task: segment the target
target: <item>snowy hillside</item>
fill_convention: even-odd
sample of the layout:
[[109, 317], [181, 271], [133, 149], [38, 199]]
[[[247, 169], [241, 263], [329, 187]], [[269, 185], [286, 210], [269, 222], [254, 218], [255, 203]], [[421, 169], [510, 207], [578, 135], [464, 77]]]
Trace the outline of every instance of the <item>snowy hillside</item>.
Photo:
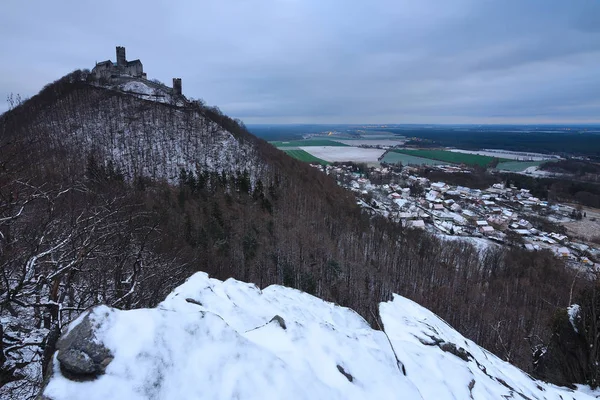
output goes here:
[[[107, 87], [133, 95], [141, 99], [153, 101], [172, 105], [185, 106], [187, 102], [183, 96], [174, 96], [172, 88], [170, 88], [161, 83], [149, 81], [141, 78], [128, 78], [125, 82], [115, 85], [107, 85]], [[125, 78], [121, 78], [122, 81]]]
[[34, 114], [28, 125], [30, 134], [43, 135], [39, 139], [48, 145], [47, 149], [56, 154], [63, 152], [88, 157], [92, 151], [97, 159], [118, 169], [129, 180], [142, 176], [154, 179], [165, 179], [172, 183], [176, 182], [182, 168], [195, 173], [207, 172], [234, 173], [248, 170], [252, 180], [261, 173], [262, 165], [257, 159], [255, 146], [235, 136], [206, 115], [206, 109], [180, 99], [172, 102], [169, 91], [160, 87], [154, 88], [142, 82], [130, 81], [118, 86], [118, 90], [81, 84], [73, 85], [60, 100]]
[[[386, 333], [374, 330], [355, 312], [293, 289], [273, 285], [261, 291], [256, 286], [231, 279], [221, 282], [199, 272], [175, 290], [156, 308], [125, 311], [99, 306], [84, 314], [71, 324], [54, 359], [53, 373], [43, 394], [50, 399], [283, 399], [577, 399], [591, 398], [586, 394], [538, 382], [467, 340], [426, 309], [400, 296], [379, 306]], [[73, 370], [67, 355], [87, 366], [91, 361], [90, 344], [103, 352], [100, 375], [77, 375], [78, 382], [65, 377]], [[88, 343], [77, 343], [76, 338], [86, 331], [84, 325], [90, 329]]]

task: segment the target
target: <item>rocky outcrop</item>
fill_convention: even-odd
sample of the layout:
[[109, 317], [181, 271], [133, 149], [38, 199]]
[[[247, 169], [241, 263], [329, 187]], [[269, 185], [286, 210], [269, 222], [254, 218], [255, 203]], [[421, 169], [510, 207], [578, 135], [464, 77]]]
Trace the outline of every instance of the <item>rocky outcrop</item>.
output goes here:
[[276, 315], [268, 322], [274, 322], [278, 324], [282, 329], [286, 330], [287, 328], [285, 321], [281, 316], [277, 315]]
[[[57, 343], [56, 347], [58, 351], [57, 358], [60, 364], [61, 370], [66, 377], [75, 380], [86, 380], [93, 379], [99, 375], [103, 374], [107, 366], [112, 361], [113, 356], [109, 350], [100, 342], [96, 338], [95, 332], [101, 325], [101, 321], [98, 321], [97, 313], [92, 313], [95, 308], [87, 311], [79, 320], [80, 322], [70, 329], [67, 334], [62, 336]], [[108, 311], [106, 311], [103, 315], [108, 316]]]
[[38, 400], [223, 399], [247, 399], [284, 397], [289, 400], [336, 399], [408, 399], [413, 400], [486, 399], [586, 399], [591, 397], [581, 391], [572, 391], [537, 381], [463, 337], [437, 316], [410, 300], [394, 294], [393, 300], [379, 305], [384, 332], [375, 330], [355, 312], [296, 290], [274, 285], [263, 289], [231, 279], [222, 282], [197, 272], [153, 309], [117, 310], [103, 305], [89, 310], [72, 323], [57, 345], [58, 349], [50, 374]]
[[349, 382], [353, 382], [354, 379], [352, 375], [347, 372], [346, 371], [342, 366], [338, 365], [337, 366], [338, 371], [347, 378]]
[[453, 343], [444, 342], [439, 345], [440, 349], [444, 351], [452, 354], [466, 362], [470, 361], [472, 359], [472, 355], [462, 347], [458, 347]]

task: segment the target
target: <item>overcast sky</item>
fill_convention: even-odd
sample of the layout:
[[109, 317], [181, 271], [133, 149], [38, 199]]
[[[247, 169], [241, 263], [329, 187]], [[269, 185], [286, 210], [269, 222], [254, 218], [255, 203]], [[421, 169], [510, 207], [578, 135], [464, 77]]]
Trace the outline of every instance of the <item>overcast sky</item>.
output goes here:
[[0, 0], [0, 113], [9, 108], [5, 99], [10, 92], [32, 97], [46, 84], [77, 68], [93, 68], [95, 61], [115, 60], [115, 45], [126, 46], [128, 60], [140, 58], [148, 75], [170, 85], [172, 77], [182, 77], [185, 96], [199, 98], [248, 123], [487, 123], [600, 122], [600, 0], [259, 0], [117, 1], [85, 2], [34, 0]]

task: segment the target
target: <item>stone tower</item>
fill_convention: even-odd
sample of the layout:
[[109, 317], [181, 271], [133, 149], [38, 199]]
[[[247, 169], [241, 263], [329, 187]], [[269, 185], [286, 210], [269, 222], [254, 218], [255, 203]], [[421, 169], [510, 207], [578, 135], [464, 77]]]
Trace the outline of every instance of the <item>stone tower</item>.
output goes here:
[[173, 94], [176, 95], [182, 95], [182, 82], [181, 78], [173, 78]]
[[117, 46], [116, 48], [116, 52], [117, 66], [120, 67], [125, 67], [127, 64], [125, 51], [125, 47]]

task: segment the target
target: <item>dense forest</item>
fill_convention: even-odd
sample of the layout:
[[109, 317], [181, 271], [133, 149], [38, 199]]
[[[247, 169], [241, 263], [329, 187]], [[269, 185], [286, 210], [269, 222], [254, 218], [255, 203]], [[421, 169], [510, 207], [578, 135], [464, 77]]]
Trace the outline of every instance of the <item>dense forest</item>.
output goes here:
[[419, 138], [420, 140], [414, 143], [423, 146], [455, 147], [465, 149], [500, 149], [514, 151], [557, 154], [562, 155], [579, 155], [592, 157], [596, 160], [600, 159], [600, 134], [581, 129], [569, 131], [552, 131], [534, 130], [530, 132], [493, 129], [493, 127], [486, 129], [453, 129], [442, 127], [434, 129], [414, 129], [410, 130], [389, 128], [385, 130], [391, 133], [401, 134], [410, 138]]
[[577, 176], [577, 179], [594, 181], [598, 182], [600, 179], [600, 164], [591, 162], [574, 159], [568, 159], [564, 160], [561, 160], [545, 163], [540, 166], [541, 169], [552, 172], [562, 174], [571, 174]]
[[502, 179], [509, 183], [521, 188], [528, 188], [534, 196], [552, 201], [559, 202], [575, 203], [596, 208], [600, 208], [600, 183], [587, 180], [579, 180], [570, 176], [546, 178], [538, 178], [525, 175], [511, 173], [513, 174], [501, 174]]
[[196, 100], [182, 107], [148, 101], [85, 83], [85, 73], [76, 72], [44, 88], [38, 95], [0, 116], [0, 336], [0, 393], [7, 398], [33, 398], [60, 331], [84, 309], [100, 302], [124, 309], [154, 306], [195, 271], [204, 271], [221, 280], [232, 277], [260, 285], [284, 284], [356, 310], [377, 328], [377, 305], [395, 293], [407, 296], [435, 312], [464, 335], [525, 371], [534, 372], [532, 352], [552, 341], [555, 312], [568, 306], [576, 293], [591, 286], [586, 277], [571, 270], [549, 252], [528, 252], [517, 247], [479, 249], [464, 241], [445, 241], [422, 231], [405, 229], [387, 220], [361, 214], [352, 194], [339, 187], [331, 178], [248, 133], [243, 124]]

